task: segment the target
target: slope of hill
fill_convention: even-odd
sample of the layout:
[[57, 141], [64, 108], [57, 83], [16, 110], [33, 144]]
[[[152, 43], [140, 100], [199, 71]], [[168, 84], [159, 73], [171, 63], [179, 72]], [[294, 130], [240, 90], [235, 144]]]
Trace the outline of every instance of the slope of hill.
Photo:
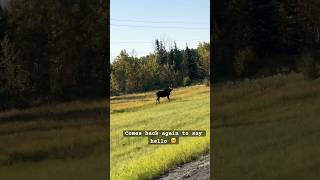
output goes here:
[[82, 101], [67, 103], [61, 103], [32, 108], [24, 110], [12, 110], [0, 113], [0, 180], [44, 180], [57, 180], [55, 179], [69, 180], [105, 179], [106, 155], [105, 138], [106, 140], [106, 104], [105, 100], [94, 101]]
[[[149, 179], [162, 174], [171, 167], [183, 163], [191, 161], [202, 154], [208, 152], [210, 143], [209, 139], [210, 135], [209, 131], [210, 119], [210, 98], [209, 87], [200, 85], [183, 88], [173, 90], [170, 103], [165, 99], [161, 99], [161, 104], [155, 104], [155, 92], [135, 94], [111, 98], [111, 179], [124, 180], [140, 180]], [[147, 137], [123, 137], [121, 133], [125, 130], [207, 130], [207, 137], [181, 137], [178, 145], [149, 145]]]
[[[70, 180], [105, 179], [106, 175], [106, 110], [106, 101], [104, 99], [93, 101], [78, 101], [67, 103], [61, 103], [32, 108], [24, 110], [12, 110], [0, 113], [0, 179], [21, 180], [57, 180]], [[209, 146], [209, 132], [206, 137], [194, 138], [180, 138], [180, 145], [148, 145], [147, 138], [126, 138], [122, 136], [122, 130], [127, 129], [198, 129], [209, 130], [209, 88], [204, 86], [194, 86], [185, 88], [174, 89], [171, 103], [161, 98], [161, 104], [156, 105], [154, 92], [126, 95], [111, 98], [111, 163], [112, 179], [122, 180], [147, 179], [162, 174], [169, 168], [181, 163], [190, 161], [204, 153], [208, 152]]]
[[212, 173], [214, 179], [219, 179], [234, 180], [238, 179], [281, 180], [299, 180], [304, 179], [315, 180], [320, 178], [320, 159], [318, 158], [320, 151], [319, 139], [320, 137], [320, 79], [312, 81], [305, 80], [301, 74], [292, 74], [288, 76], [281, 75], [250, 81], [215, 86], [213, 95], [214, 103], [214, 138], [213, 145], [214, 147]]

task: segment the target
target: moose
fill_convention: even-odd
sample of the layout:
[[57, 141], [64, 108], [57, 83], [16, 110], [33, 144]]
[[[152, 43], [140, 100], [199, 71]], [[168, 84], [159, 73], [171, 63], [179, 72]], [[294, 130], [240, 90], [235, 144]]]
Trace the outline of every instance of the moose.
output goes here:
[[160, 105], [160, 97], [167, 97], [170, 102], [170, 96], [169, 98], [171, 91], [174, 89], [172, 88], [168, 88], [161, 91], [158, 91], [156, 94], [157, 97], [156, 102], [157, 105], [158, 101]]

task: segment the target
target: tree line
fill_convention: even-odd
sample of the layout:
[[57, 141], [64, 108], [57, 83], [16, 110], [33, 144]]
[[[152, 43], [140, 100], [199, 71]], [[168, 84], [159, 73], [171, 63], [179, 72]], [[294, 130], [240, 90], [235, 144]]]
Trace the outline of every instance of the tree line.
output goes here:
[[109, 18], [107, 1], [95, 0], [11, 0], [5, 9], [0, 7], [0, 108], [19, 107], [24, 107], [45, 102], [70, 100], [80, 98], [89, 98], [106, 96], [107, 88], [107, 53], [107, 38], [108, 18]]
[[313, 79], [319, 77], [319, 69], [320, 21], [320, 1], [316, 0], [306, 0], [302, 1], [298, 0], [215, 0], [212, 6], [212, 34], [211, 38], [213, 49], [213, 59], [212, 70], [217, 80], [236, 79], [265, 76], [280, 72], [286, 72], [290, 71], [303, 72], [307, 78]]
[[187, 45], [185, 49], [179, 49], [174, 41], [173, 46], [167, 47], [165, 46], [166, 42], [161, 40], [155, 39], [155, 48], [154, 53], [138, 58], [133, 55], [129, 55], [125, 50], [121, 51], [111, 64], [111, 69], [110, 73], [111, 81], [111, 95], [117, 95], [122, 93], [141, 92], [155, 89], [159, 89], [171, 86], [173, 87], [190, 85], [193, 82], [200, 82], [205, 81], [209, 84], [210, 76], [210, 44], [205, 42], [199, 43], [196, 49], [189, 48]]

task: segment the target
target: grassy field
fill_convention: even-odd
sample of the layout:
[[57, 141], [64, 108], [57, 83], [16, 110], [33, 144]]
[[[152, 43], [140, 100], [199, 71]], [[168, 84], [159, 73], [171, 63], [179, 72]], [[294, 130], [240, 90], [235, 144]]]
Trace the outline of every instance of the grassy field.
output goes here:
[[[276, 76], [250, 81], [219, 84], [213, 87], [214, 115], [214, 142], [214, 159], [211, 172], [214, 179], [233, 180], [243, 179], [316, 180], [320, 175], [320, 147], [319, 143], [320, 133], [320, 80], [309, 81], [304, 79], [301, 74], [293, 74], [288, 76]], [[79, 180], [92, 179], [105, 179], [106, 156], [105, 141], [106, 136], [105, 121], [106, 103], [103, 99], [95, 101], [83, 101], [44, 106], [23, 110], [13, 110], [0, 113], [0, 179], [7, 180], [34, 180], [75, 179]], [[209, 150], [209, 132], [206, 137], [198, 138], [180, 138], [180, 145], [147, 145], [147, 138], [130, 138], [122, 137], [122, 131], [126, 129], [200, 129], [209, 130], [210, 101], [209, 94], [209, 87], [199, 85], [173, 90], [171, 103], [162, 98], [160, 106], [155, 104], [154, 92], [126, 95], [111, 98], [111, 179], [149, 179], [166, 171], [169, 167], [189, 161]]]
[[214, 141], [214, 159], [211, 172], [215, 180], [236, 180], [240, 179], [271, 180], [300, 180], [302, 179], [313, 180], [319, 179], [320, 175], [320, 143], [320, 79], [312, 81], [305, 80], [300, 74], [293, 74], [288, 76], [275, 76], [254, 81], [246, 81], [232, 84], [228, 83], [215, 86], [213, 95], [214, 101], [214, 127], [213, 131], [215, 139]]
[[[149, 179], [165, 172], [169, 167], [189, 161], [190, 161], [203, 153], [208, 152], [210, 143], [209, 139], [210, 111], [210, 98], [209, 87], [200, 85], [183, 88], [174, 89], [171, 97], [172, 99], [170, 103], [165, 99], [161, 99], [161, 104], [155, 105], [155, 92], [137, 94], [133, 94], [125, 96], [113, 97], [111, 99], [111, 179], [122, 180], [140, 180]], [[148, 145], [148, 141], [146, 137], [122, 137], [122, 130], [146, 130], [207, 130], [207, 136], [198, 138], [190, 137], [180, 138], [180, 145]]]
[[58, 180], [72, 180], [105, 179], [106, 175], [106, 107], [107, 103], [106, 100], [97, 100], [95, 101], [82, 101], [67, 103], [61, 103], [53, 105], [47, 105], [24, 110], [12, 110], [4, 112], [0, 112], [0, 180]]
[[[58, 180], [71, 180], [106, 179], [106, 172], [106, 100], [98, 100], [94, 101], [79, 101], [68, 103], [61, 103], [41, 106], [23, 110], [12, 110], [0, 113], [0, 180]], [[209, 150], [209, 133], [207, 137], [195, 138], [180, 138], [180, 145], [148, 145], [147, 138], [122, 138], [122, 130], [127, 129], [209, 129], [209, 88], [204, 86], [194, 86], [186, 88], [174, 89], [172, 97], [172, 101], [168, 103], [163, 98], [161, 105], [155, 105], [154, 92], [111, 97], [111, 144], [112, 152], [111, 156], [112, 180], [148, 179], [163, 172], [168, 168], [177, 164], [189, 161]]]

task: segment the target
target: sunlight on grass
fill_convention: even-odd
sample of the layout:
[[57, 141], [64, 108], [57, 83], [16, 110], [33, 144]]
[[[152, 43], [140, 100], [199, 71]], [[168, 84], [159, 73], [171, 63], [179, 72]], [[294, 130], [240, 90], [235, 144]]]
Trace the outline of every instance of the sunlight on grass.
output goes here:
[[[113, 102], [111, 97], [111, 109], [117, 111], [111, 114], [111, 179], [128, 180], [138, 180], [149, 179], [164, 172], [169, 168], [175, 165], [187, 162], [209, 150], [209, 144], [210, 102], [210, 95], [208, 87], [202, 85], [177, 89], [173, 91], [171, 103], [161, 98], [161, 105], [156, 105], [154, 96], [151, 93], [142, 98], [139, 93], [131, 96], [139, 97], [136, 101], [132, 101], [127, 102], [123, 101]], [[147, 130], [186, 130], [190, 129], [195, 130], [207, 130], [207, 136], [198, 138], [190, 137], [181, 137], [179, 145], [148, 145], [147, 137], [122, 137], [122, 131], [132, 129]]]

